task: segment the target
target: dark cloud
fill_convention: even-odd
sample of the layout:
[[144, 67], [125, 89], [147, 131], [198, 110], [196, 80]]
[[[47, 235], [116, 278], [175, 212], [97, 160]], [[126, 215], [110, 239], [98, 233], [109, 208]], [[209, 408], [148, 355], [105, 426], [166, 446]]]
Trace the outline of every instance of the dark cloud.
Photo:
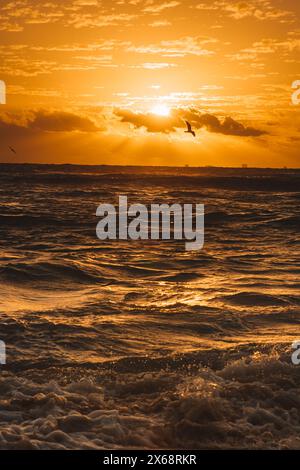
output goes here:
[[[128, 123], [137, 128], [144, 128], [150, 133], [162, 133], [167, 134], [186, 127], [185, 120], [190, 121], [195, 129], [205, 128], [210, 132], [233, 136], [254, 137], [263, 135], [266, 132], [252, 127], [248, 127], [230, 117], [226, 117], [223, 121], [213, 114], [203, 113], [199, 112], [196, 108], [175, 108], [171, 111], [169, 116], [159, 116], [149, 113], [136, 113], [127, 109], [116, 109], [114, 112], [121, 122]], [[15, 116], [0, 115], [0, 135], [13, 136], [23, 136], [41, 133], [55, 133], [59, 132], [70, 133], [75, 131], [85, 133], [99, 132], [104, 130], [104, 126], [99, 127], [92, 118], [86, 115], [63, 111], [51, 111], [39, 110], [28, 112], [27, 115], [19, 117], [17, 121]], [[103, 116], [101, 116], [101, 122], [103, 122]]]
[[202, 113], [195, 108], [185, 109], [176, 108], [171, 111], [170, 116], [159, 116], [149, 113], [138, 113], [125, 109], [116, 109], [115, 114], [122, 122], [132, 124], [134, 127], [139, 128], [143, 127], [149, 132], [159, 132], [166, 133], [175, 132], [177, 128], [185, 128], [185, 120], [189, 120], [196, 129], [200, 129], [204, 127], [211, 132], [227, 135], [248, 137], [249, 136], [255, 137], [260, 136], [266, 133], [265, 131], [251, 127], [246, 126], [230, 117], [226, 117], [222, 122], [216, 115], [206, 113]]
[[201, 127], [205, 126], [210, 132], [220, 133], [225, 135], [242, 136], [246, 137], [251, 136], [255, 137], [265, 134], [265, 131], [260, 130], [252, 127], [246, 127], [241, 123], [235, 120], [230, 117], [226, 117], [222, 123], [215, 115], [207, 114], [202, 114], [198, 118], [194, 120], [196, 127]]
[[33, 134], [41, 132], [71, 132], [75, 131], [84, 132], [94, 132], [104, 130], [97, 126], [93, 120], [86, 116], [69, 112], [61, 112], [57, 111], [49, 112], [42, 110], [37, 111], [31, 111], [26, 114], [28, 115], [17, 116], [4, 114], [0, 116], [0, 135], [16, 135], [20, 136]]
[[5, 137], [24, 136], [28, 133], [28, 129], [26, 127], [16, 123], [10, 121], [0, 116], [0, 137]]
[[173, 111], [170, 116], [158, 116], [153, 114], [147, 113], [149, 114], [136, 113], [130, 110], [124, 109], [115, 109], [115, 115], [120, 118], [121, 122], [133, 124], [137, 128], [145, 127], [149, 132], [160, 132], [167, 133], [174, 132], [178, 127], [182, 127], [182, 122], [178, 115]]
[[93, 132], [101, 130], [96, 125], [92, 120], [84, 116], [83, 116], [68, 112], [58, 112], [60, 111], [48, 112], [48, 113], [42, 110], [35, 113], [34, 117], [28, 124], [29, 128], [43, 131], [62, 132], [70, 132], [74, 131], [89, 132]]

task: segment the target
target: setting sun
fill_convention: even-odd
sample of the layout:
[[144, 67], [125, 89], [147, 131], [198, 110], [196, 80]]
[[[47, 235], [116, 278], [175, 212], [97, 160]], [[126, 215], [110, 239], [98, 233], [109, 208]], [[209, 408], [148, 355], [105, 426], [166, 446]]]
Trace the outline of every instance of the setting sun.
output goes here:
[[[0, 98], [0, 162], [53, 163], [101, 164], [218, 166], [299, 167], [298, 135], [299, 121], [298, 89], [291, 86], [299, 81], [300, 21], [300, 0], [226, 0], [139, 0], [111, 2], [107, 0], [24, 1], [2, 0], [0, 4], [1, 31]], [[186, 121], [192, 125], [190, 133]]]
[[151, 109], [151, 113], [160, 116], [169, 116], [170, 114], [170, 109], [167, 105], [160, 103], [161, 104], [157, 104]]

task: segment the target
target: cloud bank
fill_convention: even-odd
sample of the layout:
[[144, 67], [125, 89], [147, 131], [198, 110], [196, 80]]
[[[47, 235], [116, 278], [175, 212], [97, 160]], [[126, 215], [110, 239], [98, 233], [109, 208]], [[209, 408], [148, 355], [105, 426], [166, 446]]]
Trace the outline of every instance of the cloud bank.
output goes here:
[[196, 129], [200, 129], [204, 127], [210, 132], [233, 136], [248, 137], [258, 137], [267, 133], [263, 130], [246, 126], [230, 117], [226, 117], [222, 122], [216, 115], [205, 113], [201, 113], [198, 109], [173, 109], [168, 117], [159, 116], [149, 113], [137, 113], [127, 109], [116, 109], [115, 114], [122, 122], [131, 124], [136, 128], [144, 128], [149, 132], [154, 132], [169, 133], [174, 132], [178, 129], [186, 127], [185, 120], [189, 120]]

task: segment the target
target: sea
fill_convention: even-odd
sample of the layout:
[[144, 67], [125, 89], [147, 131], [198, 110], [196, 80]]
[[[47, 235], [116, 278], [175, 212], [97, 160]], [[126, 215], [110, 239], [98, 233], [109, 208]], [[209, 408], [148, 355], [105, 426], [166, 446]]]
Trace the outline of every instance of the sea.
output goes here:
[[[300, 449], [300, 366], [292, 363], [293, 343], [300, 339], [300, 265], [299, 236], [300, 170], [284, 169], [156, 167], [0, 164], [0, 339], [6, 347], [6, 364], [0, 365], [0, 449]], [[127, 196], [129, 203], [205, 204], [205, 241], [202, 250], [186, 251], [182, 240], [99, 240], [96, 235], [96, 208], [103, 203], [118, 205], [119, 195]]]

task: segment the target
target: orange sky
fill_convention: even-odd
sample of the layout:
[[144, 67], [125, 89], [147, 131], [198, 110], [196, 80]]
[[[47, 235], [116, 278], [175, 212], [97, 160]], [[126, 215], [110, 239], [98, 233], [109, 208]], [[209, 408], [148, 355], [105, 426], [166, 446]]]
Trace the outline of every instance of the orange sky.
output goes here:
[[[250, 166], [282, 166], [299, 167], [300, 107], [291, 105], [291, 83], [300, 78], [299, 62], [300, 40], [300, 4], [298, 0], [220, 0], [178, 1], [137, 0], [127, 1], [88, 0], [43, 1], [37, 0], [7, 1], [1, 0], [0, 15], [1, 58], [0, 79], [7, 83], [7, 105], [0, 105], [0, 161], [60, 162], [121, 164], [208, 165], [236, 166], [246, 162]], [[184, 133], [184, 119], [190, 119], [197, 133], [196, 138]], [[14, 145], [18, 156], [9, 154], [8, 145]]]

